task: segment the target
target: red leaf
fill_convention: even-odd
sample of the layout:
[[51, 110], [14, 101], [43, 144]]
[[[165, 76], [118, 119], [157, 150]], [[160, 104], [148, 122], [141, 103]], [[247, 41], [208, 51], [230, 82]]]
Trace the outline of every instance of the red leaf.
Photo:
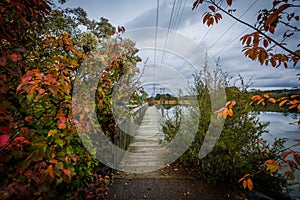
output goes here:
[[23, 83], [32, 79], [32, 76], [30, 75], [24, 75], [23, 77], [22, 75], [21, 82]]
[[6, 58], [3, 56], [1, 57], [0, 58], [0, 66], [5, 66], [7, 62]]
[[11, 133], [12, 132], [10, 128], [5, 126], [1, 126], [0, 128], [0, 132], [5, 133]]
[[62, 123], [61, 122], [58, 126], [58, 129], [62, 129], [66, 127], [66, 124]]
[[14, 62], [17, 62], [19, 60], [19, 56], [16, 54], [14, 53], [7, 56]]
[[63, 123], [68, 119], [65, 117], [57, 117], [60, 119], [61, 123]]
[[6, 135], [1, 135], [0, 138], [0, 147], [7, 145], [9, 142], [10, 136]]
[[7, 78], [6, 74], [0, 74], [0, 79], [4, 80], [5, 82]]
[[71, 158], [75, 163], [78, 159], [78, 156], [72, 156]]
[[31, 116], [26, 116], [25, 119], [25, 121], [30, 122], [34, 121], [33, 120], [33, 117]]
[[227, 0], [227, 3], [230, 7], [232, 4], [232, 0]]

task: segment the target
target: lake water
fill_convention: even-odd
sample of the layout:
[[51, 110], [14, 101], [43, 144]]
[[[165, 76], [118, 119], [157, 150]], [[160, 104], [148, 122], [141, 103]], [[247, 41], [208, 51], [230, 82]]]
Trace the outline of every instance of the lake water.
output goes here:
[[[293, 124], [296, 122], [300, 119], [300, 114], [292, 114], [284, 115], [283, 113], [271, 112], [263, 112], [258, 115], [260, 121], [265, 122], [270, 122], [270, 124], [267, 129], [269, 130], [269, 133], [264, 134], [263, 138], [272, 143], [273, 142], [275, 138], [287, 138], [288, 140], [284, 146], [289, 147], [297, 143], [297, 142], [293, 140], [300, 140], [300, 130], [297, 124]], [[293, 199], [300, 199], [300, 192], [296, 189], [300, 187], [300, 184], [297, 184], [292, 186], [291, 187], [292, 190], [290, 194]], [[300, 171], [296, 169], [295, 174], [295, 182], [300, 182]], [[296, 151], [300, 152], [300, 146], [299, 146], [292, 148]]]
[[[286, 114], [275, 112], [262, 112], [258, 114], [258, 118], [259, 118], [261, 122], [268, 122], [270, 123], [267, 129], [270, 132], [264, 134], [263, 137], [266, 140], [270, 143], [274, 142], [275, 138], [286, 138], [288, 139], [286, 143], [285, 144], [286, 147], [289, 147], [297, 143], [297, 142], [293, 140], [300, 140], [300, 130], [296, 122], [300, 119], [300, 113], [296, 114]], [[300, 192], [296, 188], [300, 188], [300, 184], [296, 184], [296, 185], [291, 186], [291, 190], [290, 194], [292, 199], [300, 199]], [[295, 182], [296, 182], [300, 183], [300, 170], [295, 170]], [[171, 109], [165, 110], [164, 109], [164, 114], [169, 114], [167, 115], [172, 118], [174, 109], [172, 107]], [[293, 148], [293, 150], [300, 152], [300, 146], [298, 146]]]

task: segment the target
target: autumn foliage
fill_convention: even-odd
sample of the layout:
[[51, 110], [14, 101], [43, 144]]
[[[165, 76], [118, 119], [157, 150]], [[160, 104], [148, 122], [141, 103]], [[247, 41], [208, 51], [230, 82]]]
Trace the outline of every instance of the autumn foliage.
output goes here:
[[[81, 18], [85, 15], [82, 10], [75, 10], [71, 18], [59, 10], [52, 10], [51, 5], [48, 1], [40, 0], [27, 1], [15, 0], [0, 2], [1, 45], [0, 50], [0, 184], [0, 199], [51, 199], [55, 198], [68, 199], [88, 199], [103, 198], [108, 185], [111, 181], [111, 177], [107, 171], [103, 171], [98, 161], [84, 147], [81, 140], [76, 131], [75, 124], [82, 123], [82, 126], [87, 126], [83, 122], [74, 120], [72, 109], [72, 95], [75, 78], [83, 61], [94, 56], [93, 52], [99, 41], [103, 42], [120, 33], [111, 31], [116, 29], [103, 18], [100, 23]], [[111, 110], [109, 106], [113, 83], [119, 79], [129, 67], [135, 68], [134, 55], [136, 51], [132, 44], [124, 42], [118, 46], [122, 48], [127, 45], [133, 51], [128, 51], [117, 59], [114, 55], [115, 39], [111, 46], [98, 50], [98, 54], [111, 58], [106, 64], [107, 70], [102, 72], [101, 80], [98, 86], [97, 106], [102, 114]], [[86, 34], [81, 34], [73, 20], [80, 19], [82, 25], [90, 26], [94, 23], [98, 30], [91, 30]], [[106, 121], [99, 115], [100, 122], [108, 127], [113, 127], [113, 121]], [[88, 35], [92, 35], [91, 31], [100, 37], [91, 37], [93, 44], [88, 40], [78, 40]], [[112, 129], [107, 129], [111, 137], [115, 136]], [[119, 28], [122, 33], [125, 28]]]
[[[299, 48], [300, 44], [292, 45], [293, 41], [288, 39], [293, 39], [299, 30], [296, 25], [299, 25], [299, 16], [295, 10], [297, 6], [293, 0], [274, 0], [271, 9], [263, 9], [258, 11], [257, 24], [252, 25], [234, 16], [234, 9], [227, 9], [222, 6], [223, 1], [218, 2], [211, 0], [207, 1], [201, 0], [196, 0], [193, 5], [193, 10], [197, 8], [199, 5], [206, 6], [207, 10], [203, 15], [203, 24], [207, 24], [209, 26], [219, 22], [222, 18], [222, 14], [225, 14], [237, 21], [252, 29], [253, 33], [246, 34], [240, 38], [243, 48], [244, 55], [252, 60], [257, 60], [263, 65], [270, 65], [273, 67], [278, 67], [283, 65], [286, 68], [290, 66], [296, 66], [300, 57], [300, 50]], [[274, 38], [278, 31], [282, 36], [281, 42]], [[227, 0], [226, 2], [228, 7], [231, 7], [233, 3], [232, 0]], [[282, 27], [286, 30], [282, 33]]]

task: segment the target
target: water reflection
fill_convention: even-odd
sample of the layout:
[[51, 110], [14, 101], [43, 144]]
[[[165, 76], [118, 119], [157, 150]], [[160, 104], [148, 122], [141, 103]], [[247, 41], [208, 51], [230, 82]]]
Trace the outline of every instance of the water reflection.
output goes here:
[[[296, 142], [295, 140], [299, 140], [300, 138], [300, 130], [298, 126], [295, 122], [297, 122], [300, 118], [300, 114], [286, 114], [275, 112], [261, 112], [258, 116], [261, 122], [269, 122], [270, 124], [267, 129], [269, 130], [269, 133], [264, 134], [263, 138], [270, 142], [271, 143], [273, 143], [275, 138], [286, 138], [288, 139], [285, 145], [287, 147], [289, 147], [297, 143]], [[300, 187], [300, 183], [295, 185], [291, 186], [292, 191], [291, 192], [291, 197], [294, 199], [300, 199], [300, 192], [296, 189]], [[300, 171], [296, 169], [295, 174], [295, 182], [300, 182]], [[292, 148], [296, 151], [300, 152], [300, 146], [299, 146]]]

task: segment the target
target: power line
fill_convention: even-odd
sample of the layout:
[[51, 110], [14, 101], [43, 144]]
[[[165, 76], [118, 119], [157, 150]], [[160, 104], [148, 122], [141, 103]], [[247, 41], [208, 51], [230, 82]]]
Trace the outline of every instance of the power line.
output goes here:
[[[233, 42], [223, 48], [213, 56], [211, 57], [215, 57], [222, 53], [224, 50], [232, 46], [234, 43]], [[233, 38], [234, 41], [238, 39], [246, 32], [251, 28], [247, 28], [242, 32], [234, 39]]]
[[[182, 6], [182, 2], [181, 0], [179, 4], [175, 7], [179, 9], [175, 9], [175, 14], [176, 12], [173, 23], [173, 28], [174, 32], [171, 37], [171, 41], [170, 45], [171, 44], [170, 48], [171, 50], [175, 39], [176, 32], [175, 34], [176, 29], [177, 30], [182, 18], [183, 14], [186, 4], [186, 0], [184, 0], [184, 4]], [[166, 55], [167, 57], [167, 61], [168, 59], [168, 54]], [[181, 14], [180, 11], [180, 9], [181, 10]], [[180, 16], [179, 14], [180, 13]]]
[[[231, 26], [221, 35], [222, 36], [217, 39], [219, 40], [217, 40], [209, 47], [210, 49], [216, 45], [226, 34], [230, 31], [237, 22], [236, 20], [235, 22], [231, 24]], [[250, 9], [251, 8], [256, 4], [258, 0], [255, 0], [244, 12], [239, 18], [240, 20]]]
[[[154, 60], [153, 73], [155, 79], [156, 76], [155, 72], [156, 66], [156, 61], [157, 47], [157, 43], [158, 29], [158, 25], [159, 9], [159, 0], [157, 0], [157, 4], [156, 15], [156, 26], [155, 39], [155, 43], [154, 56]], [[154, 92], [155, 90], [155, 86], [153, 86], [154, 88]]]
[[161, 64], [163, 61], [164, 56], [165, 54], [166, 44], [168, 39], [169, 33], [170, 27], [171, 29], [171, 23], [173, 18], [174, 10], [176, 2], [176, 0], [174, 0], [172, 9], [169, 22], [168, 27], [167, 33], [164, 45], [163, 52], [161, 60]]

